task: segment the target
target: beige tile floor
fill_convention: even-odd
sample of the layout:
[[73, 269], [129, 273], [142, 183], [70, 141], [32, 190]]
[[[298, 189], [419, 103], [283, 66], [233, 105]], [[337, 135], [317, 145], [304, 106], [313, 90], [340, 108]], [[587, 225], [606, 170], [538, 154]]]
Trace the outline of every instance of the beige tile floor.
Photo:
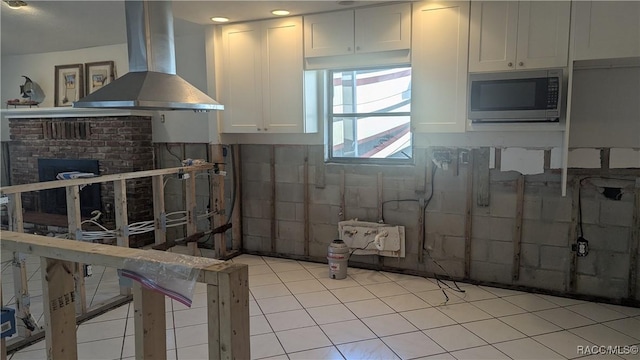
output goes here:
[[[638, 359], [638, 355], [585, 355], [578, 352], [578, 347], [599, 346], [640, 346], [640, 309], [459, 283], [464, 293], [446, 290], [450, 300], [445, 304], [442, 290], [433, 279], [351, 268], [347, 280], [329, 280], [327, 265], [297, 261], [247, 255], [241, 255], [232, 261], [249, 264], [250, 282], [250, 308], [251, 354], [253, 359], [571, 359], [584, 357], [595, 359]], [[133, 359], [134, 353], [132, 306], [127, 304], [80, 325], [77, 330], [79, 359]], [[205, 359], [207, 355], [205, 292], [204, 286], [196, 286], [192, 308], [167, 300], [167, 359]], [[110, 269], [96, 269], [90, 284], [95, 288], [91, 301], [99, 301], [105, 294], [101, 289], [117, 291], [116, 273]], [[13, 354], [10, 359], [45, 359], [44, 342], [40, 342]], [[39, 271], [33, 269], [33, 281], [38, 278]]]

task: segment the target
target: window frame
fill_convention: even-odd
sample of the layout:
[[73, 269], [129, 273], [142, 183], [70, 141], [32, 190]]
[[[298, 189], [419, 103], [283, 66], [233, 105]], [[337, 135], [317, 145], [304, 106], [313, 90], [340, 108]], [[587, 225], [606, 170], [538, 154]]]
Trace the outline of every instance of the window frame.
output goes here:
[[[327, 94], [328, 98], [327, 105], [327, 132], [328, 136], [326, 140], [327, 150], [327, 162], [336, 163], [365, 164], [378, 164], [387, 165], [391, 164], [400, 165], [411, 165], [415, 164], [414, 143], [414, 135], [411, 128], [411, 111], [405, 112], [365, 113], [341, 113], [337, 114], [333, 112], [334, 91], [333, 80], [334, 73], [339, 72], [362, 71], [372, 70], [377, 71], [400, 68], [411, 68], [411, 64], [401, 64], [393, 66], [372, 67], [337, 69], [331, 69], [326, 72], [327, 80]], [[407, 158], [366, 158], [360, 157], [334, 156], [333, 151], [333, 134], [334, 136], [333, 124], [335, 118], [350, 118], [391, 117], [394, 116], [407, 116], [409, 119], [409, 131], [411, 139], [411, 157]], [[411, 104], [412, 98], [408, 100]]]

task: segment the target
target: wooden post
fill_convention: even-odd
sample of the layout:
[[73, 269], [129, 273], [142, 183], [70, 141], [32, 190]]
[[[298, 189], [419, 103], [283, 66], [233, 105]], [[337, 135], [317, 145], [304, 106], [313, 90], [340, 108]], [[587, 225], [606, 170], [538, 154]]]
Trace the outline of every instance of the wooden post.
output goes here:
[[[30, 306], [29, 307], [30, 299], [28, 289], [28, 281], [25, 257], [22, 253], [13, 252], [13, 276], [14, 292], [16, 300], [16, 318], [22, 318], [31, 319]], [[10, 225], [11, 231], [24, 233], [23, 213], [21, 192], [9, 195], [9, 205]], [[22, 324], [17, 324], [17, 331], [19, 336], [26, 338], [30, 336], [32, 332]]]
[[275, 253], [277, 249], [276, 244], [276, 202], [277, 198], [276, 193], [276, 184], [275, 161], [275, 146], [272, 145], [270, 149], [271, 153], [270, 162], [270, 170], [271, 192], [270, 215], [270, 224], [271, 252]]
[[522, 226], [523, 220], [524, 195], [525, 183], [525, 177], [521, 174], [517, 180], [516, 214], [514, 232], [514, 254], [512, 266], [512, 278], [515, 282], [519, 279], [521, 251]]
[[343, 222], [346, 218], [346, 198], [345, 200], [346, 182], [345, 173], [344, 169], [340, 169], [340, 200], [341, 204], [340, 207], [339, 220]]
[[[186, 233], [187, 237], [194, 235], [197, 231], [197, 223], [196, 200], [196, 192], [195, 171], [190, 171], [185, 173], [185, 178], [188, 174], [188, 178], [184, 180], [185, 182], [185, 204], [187, 215]], [[189, 254], [193, 256], [201, 256], [200, 252], [197, 246], [197, 242], [191, 242], [187, 244]]]
[[[250, 338], [249, 325], [249, 305], [248, 266], [233, 266], [218, 272], [218, 286], [208, 285], [208, 301], [209, 307], [208, 311], [209, 321], [209, 359], [250, 359], [250, 346], [245, 342]], [[213, 297], [217, 295], [218, 309], [212, 308], [216, 303]]]
[[135, 340], [135, 353], [136, 359], [142, 360], [151, 359], [166, 359], [166, 330], [165, 299], [163, 294], [143, 287], [140, 283], [134, 281], [133, 286], [134, 314]]
[[[568, 239], [568, 245], [570, 249], [577, 244], [579, 221], [578, 223], [579, 207], [580, 202], [579, 197], [581, 182], [579, 178], [575, 178], [572, 190], [572, 221]], [[566, 289], [568, 293], [574, 293], [576, 289], [577, 271], [577, 251], [571, 251], [569, 266], [569, 278], [567, 284], [569, 288]]]
[[232, 249], [236, 251], [241, 251], [243, 246], [242, 237], [242, 177], [241, 148], [240, 150], [241, 145], [237, 144], [232, 146], [233, 156], [233, 175], [235, 179], [235, 195], [234, 206], [232, 214]]
[[77, 359], [76, 325], [75, 312], [75, 295], [73, 269], [73, 263], [65, 261], [42, 257], [41, 262], [41, 267], [43, 283], [43, 301], [44, 307], [46, 352], [48, 359]]
[[473, 216], [472, 212], [473, 208], [473, 191], [474, 167], [474, 151], [469, 151], [468, 156], [467, 174], [466, 195], [465, 220], [465, 279], [469, 279], [471, 277], [470, 270], [471, 266], [472, 232]]
[[[7, 359], [7, 355], [6, 351], [7, 351], [5, 338], [1, 338], [0, 341], [0, 360], [5, 360]], [[4, 305], [2, 294], [2, 279], [0, 276], [0, 304]]]
[[304, 202], [304, 255], [309, 257], [310, 248], [310, 212], [309, 205], [310, 207], [309, 175], [309, 149], [308, 145], [304, 145], [304, 166], [303, 170]]
[[380, 172], [377, 175], [377, 198], [378, 216], [378, 220], [383, 222], [383, 174], [384, 173]]
[[628, 298], [638, 300], [637, 291], [638, 249], [640, 245], [640, 178], [636, 178], [633, 216], [630, 251], [630, 266], [628, 279]]
[[[81, 241], [81, 226], [80, 197], [79, 186], [68, 186], [66, 189], [66, 199], [68, 223], [69, 238]], [[76, 314], [79, 315], [85, 314], [87, 310], [86, 291], [84, 277], [84, 263], [73, 263], [74, 272], [76, 299], [75, 303], [76, 307]]]
[[153, 204], [155, 224], [154, 225], [154, 244], [162, 244], [166, 242], [166, 221], [164, 187], [164, 179], [163, 175], [157, 175], [152, 177]]
[[[224, 178], [218, 175], [212, 174], [210, 180], [211, 185], [210, 192], [210, 202], [213, 207], [213, 212], [211, 224], [211, 230], [213, 230], [217, 227], [224, 225], [226, 221], [224, 186]], [[210, 145], [210, 161], [218, 164], [219, 170], [223, 172], [225, 168], [224, 161], [223, 149], [222, 145]], [[213, 235], [215, 252], [215, 258], [226, 257], [226, 238], [225, 233], [217, 233]]]
[[[113, 181], [114, 191], [114, 212], [116, 228], [116, 245], [122, 247], [129, 248], [129, 239], [128, 216], [127, 204], [126, 187], [126, 180], [122, 179]], [[130, 295], [132, 290], [128, 287], [120, 286], [120, 295]]]
[[477, 202], [478, 206], [484, 207], [489, 206], [490, 202], [490, 183], [489, 160], [490, 150], [488, 147], [484, 147], [477, 150], [477, 156], [474, 160], [474, 163], [477, 169]]

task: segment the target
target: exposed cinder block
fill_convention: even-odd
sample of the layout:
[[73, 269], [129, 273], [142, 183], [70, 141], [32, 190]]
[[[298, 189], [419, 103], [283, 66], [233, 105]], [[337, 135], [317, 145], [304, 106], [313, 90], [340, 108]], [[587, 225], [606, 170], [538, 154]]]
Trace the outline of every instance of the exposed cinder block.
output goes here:
[[304, 184], [290, 184], [276, 183], [276, 197], [277, 201], [292, 202], [297, 202], [301, 203], [304, 202]]
[[426, 219], [426, 226], [427, 232], [436, 232], [440, 234], [454, 236], [464, 236], [465, 222], [465, 216], [461, 215], [451, 214], [437, 213], [428, 213]]
[[600, 223], [604, 225], [625, 226], [631, 226], [633, 219], [633, 202], [629, 201], [618, 201], [605, 199], [600, 202]]
[[309, 206], [310, 214], [310, 221], [314, 223], [328, 224], [332, 224], [332, 218], [334, 217], [332, 213], [332, 206], [324, 204], [314, 204]]
[[319, 243], [328, 245], [335, 239], [339, 238], [338, 230], [337, 226], [322, 224], [318, 224], [312, 223], [310, 226], [310, 232], [311, 238], [313, 243]]
[[473, 216], [472, 233], [474, 237], [475, 237], [491, 240], [512, 241], [514, 233], [515, 220], [511, 218], [503, 218], [479, 216]]
[[595, 276], [599, 273], [598, 266], [598, 256], [599, 250], [591, 250], [587, 256], [581, 257], [577, 257], [576, 266], [576, 272], [579, 274], [586, 275]]
[[242, 195], [243, 199], [251, 199], [270, 200], [271, 196], [271, 184], [264, 182], [246, 181], [242, 183]]
[[464, 278], [464, 262], [460, 260], [448, 259], [441, 259], [425, 258], [426, 271], [430, 273], [435, 273], [435, 274], [448, 276], [454, 278]]
[[[459, 176], [452, 176], [450, 172], [446, 173], [443, 172], [439, 169], [436, 171], [434, 183], [434, 187], [435, 191], [454, 192], [459, 191], [464, 193], [466, 189], [467, 182], [466, 171], [464, 175], [462, 175], [463, 170], [461, 167]], [[427, 193], [429, 192], [431, 184], [427, 183]]]
[[276, 216], [278, 220], [282, 220], [295, 221], [296, 219], [296, 203], [277, 201], [276, 204]]
[[466, 193], [460, 191], [452, 192], [441, 192], [441, 204], [440, 208], [442, 212], [446, 213], [459, 214], [466, 214]]
[[377, 208], [378, 204], [377, 197], [377, 192], [376, 188], [366, 187], [359, 187], [347, 186], [345, 190], [345, 201], [347, 206], [356, 206], [372, 208]]
[[275, 148], [276, 164], [280, 164], [297, 165], [304, 163], [304, 146], [298, 145], [277, 145]]
[[541, 219], [542, 205], [542, 199], [538, 196], [533, 196], [525, 195], [523, 205], [523, 219], [528, 219], [537, 220]]
[[243, 237], [243, 249], [251, 251], [265, 251], [270, 249], [270, 239], [265, 237], [246, 235], [246, 233]]
[[345, 176], [345, 185], [348, 187], [364, 187], [375, 188], [377, 185], [377, 176], [348, 173]]
[[566, 290], [566, 285], [567, 277], [565, 272], [521, 267], [519, 277], [518, 284], [538, 288], [551, 290], [564, 291]]
[[601, 296], [605, 293], [607, 297], [614, 298], [623, 298], [627, 297], [628, 288], [626, 280], [622, 279], [603, 278], [598, 276], [591, 276], [578, 274], [576, 281], [576, 291], [581, 294]]
[[280, 239], [299, 241], [304, 242], [304, 224], [300, 222], [277, 220], [277, 237]]
[[379, 222], [377, 209], [358, 207], [351, 207], [347, 206], [345, 210], [345, 219], [357, 219], [363, 221]]
[[563, 271], [568, 271], [569, 267], [570, 251], [570, 247], [540, 246], [540, 267], [543, 269]]
[[297, 165], [285, 164], [287, 165], [280, 164], [276, 164], [274, 168], [275, 168], [276, 180], [277, 183], [301, 183], [302, 178], [299, 178], [298, 169]]
[[471, 259], [475, 261], [484, 262], [488, 261], [489, 255], [488, 256], [489, 251], [489, 247], [488, 240], [474, 237], [471, 241]]
[[516, 214], [516, 206], [517, 198], [515, 193], [510, 193], [498, 192], [492, 191], [491, 195], [490, 210], [490, 215], [497, 217], [506, 217], [515, 218]]
[[571, 198], [567, 197], [554, 197], [544, 196], [542, 199], [542, 218], [543, 220], [559, 222], [570, 222], [572, 214], [572, 202]]
[[317, 204], [340, 205], [341, 201], [340, 194], [340, 187], [337, 185], [331, 185], [327, 184], [323, 189], [314, 188], [310, 189], [310, 194], [311, 202]]
[[464, 259], [465, 255], [465, 241], [464, 237], [444, 236], [442, 239], [442, 256], [449, 258], [453, 258]]
[[525, 243], [545, 245], [559, 246], [561, 247], [569, 244], [568, 237], [570, 227], [570, 223], [549, 222], [530, 220], [524, 220], [522, 228], [522, 242]]
[[411, 177], [403, 177], [387, 176], [383, 176], [383, 189], [388, 190], [400, 190], [415, 191], [415, 178]]
[[261, 145], [243, 144], [241, 150], [241, 157], [243, 163], [264, 163], [269, 164], [271, 156], [271, 145]]
[[584, 196], [581, 201], [582, 211], [582, 220], [583, 224], [600, 224], [600, 201], [592, 199], [585, 199]]
[[270, 220], [266, 219], [249, 218], [245, 217], [243, 220], [243, 234], [248, 235], [268, 237], [271, 233], [271, 224]]
[[601, 168], [600, 155], [600, 149], [588, 148], [577, 148], [575, 149], [570, 149], [568, 156], [568, 168]]
[[610, 251], [627, 253], [629, 249], [630, 228], [613, 226], [603, 227], [595, 225], [585, 224], [583, 225], [584, 231], [583, 237], [589, 241], [589, 248], [596, 250], [610, 250]]
[[300, 241], [296, 241], [291, 239], [286, 239], [278, 238], [276, 241], [276, 252], [283, 254], [300, 255], [304, 255], [304, 242]]
[[540, 247], [536, 244], [521, 244], [521, 253], [520, 262], [521, 266], [527, 267], [536, 268], [540, 267]]
[[630, 267], [629, 256], [628, 254], [624, 254], [605, 251], [599, 251], [597, 255], [597, 259], [599, 275], [601, 277], [627, 279]]
[[514, 248], [512, 242], [496, 241], [489, 241], [489, 262], [503, 264], [508, 265], [513, 263]]
[[511, 275], [511, 265], [493, 263], [477, 261], [472, 260], [470, 272], [471, 272], [471, 278], [483, 281], [505, 284], [512, 284]]

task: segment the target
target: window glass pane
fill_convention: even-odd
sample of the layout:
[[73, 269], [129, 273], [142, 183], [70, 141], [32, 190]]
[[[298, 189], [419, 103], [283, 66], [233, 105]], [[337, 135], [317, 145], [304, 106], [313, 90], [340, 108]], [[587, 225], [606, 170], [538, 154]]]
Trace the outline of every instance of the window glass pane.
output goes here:
[[394, 159], [411, 160], [412, 154], [410, 124], [411, 70], [408, 66], [403, 68], [336, 71], [331, 73], [332, 98], [330, 119], [331, 123], [330, 150], [331, 158], [336, 159]]
[[333, 117], [332, 132], [332, 157], [364, 158], [383, 159], [387, 158], [410, 159], [412, 155], [410, 125], [410, 116], [405, 115], [399, 116], [351, 117]]
[[370, 70], [337, 71], [333, 73], [333, 114], [373, 113], [404, 112], [410, 112], [411, 69], [407, 67], [390, 69]]

